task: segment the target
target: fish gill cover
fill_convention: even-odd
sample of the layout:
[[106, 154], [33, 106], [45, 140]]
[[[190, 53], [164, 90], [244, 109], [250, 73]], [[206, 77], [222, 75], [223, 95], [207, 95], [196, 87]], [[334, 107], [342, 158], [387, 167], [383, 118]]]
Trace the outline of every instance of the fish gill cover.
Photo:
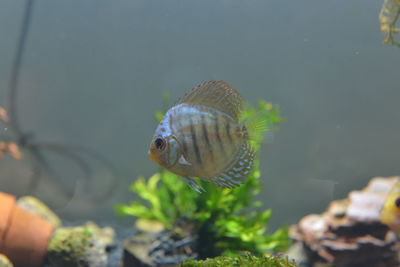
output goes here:
[[[129, 204], [120, 204], [116, 206], [116, 210], [119, 215], [133, 216], [141, 220], [156, 221], [162, 223], [165, 228], [172, 229], [177, 221], [182, 218], [194, 223], [194, 231], [198, 237], [198, 246], [200, 258], [231, 254], [236, 254], [240, 251], [248, 251], [257, 255], [261, 255], [268, 251], [281, 251], [286, 249], [289, 244], [287, 228], [283, 227], [271, 234], [266, 234], [268, 221], [271, 215], [271, 209], [264, 210], [260, 209], [261, 203], [253, 198], [259, 193], [262, 186], [260, 179], [259, 160], [256, 160], [254, 167], [244, 184], [234, 189], [222, 189], [204, 181], [199, 181], [206, 191], [200, 194], [190, 189], [182, 177], [160, 168], [159, 172], [147, 179], [140, 177], [131, 185], [130, 190], [138, 195], [143, 201], [133, 201]], [[270, 130], [276, 129], [278, 123], [282, 121], [278, 107], [266, 101], [260, 101], [257, 109], [248, 105], [243, 114], [243, 119], [250, 119], [257, 114], [262, 114]], [[257, 151], [262, 142], [262, 138], [252, 142]], [[162, 112], [156, 112], [156, 119], [161, 120]]]

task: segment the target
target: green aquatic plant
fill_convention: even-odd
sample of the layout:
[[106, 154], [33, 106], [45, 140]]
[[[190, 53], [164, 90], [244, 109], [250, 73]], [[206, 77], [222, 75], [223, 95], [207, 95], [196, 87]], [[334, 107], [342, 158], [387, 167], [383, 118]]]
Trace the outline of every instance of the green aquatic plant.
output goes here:
[[268, 255], [257, 257], [249, 254], [233, 256], [221, 256], [213, 258], [209, 258], [204, 260], [195, 260], [191, 259], [181, 263], [179, 266], [182, 267], [208, 267], [206, 266], [221, 267], [235, 266], [244, 267], [293, 267], [297, 266], [295, 262], [283, 257]]
[[[143, 201], [134, 201], [128, 205], [116, 205], [117, 214], [133, 216], [142, 219], [161, 222], [166, 229], [172, 229], [176, 222], [183, 217], [192, 222], [198, 237], [200, 257], [210, 257], [225, 254], [235, 254], [239, 251], [248, 251], [260, 255], [268, 251], [280, 251], [285, 249], [289, 243], [288, 235], [286, 227], [279, 229], [271, 234], [266, 234], [267, 224], [271, 215], [271, 210], [260, 210], [261, 203], [253, 199], [261, 190], [259, 163], [256, 159], [255, 166], [243, 185], [232, 189], [221, 188], [204, 181], [199, 181], [206, 192], [200, 194], [189, 188], [186, 182], [179, 176], [161, 168], [159, 172], [147, 179], [140, 177], [131, 185], [130, 190], [137, 194]], [[261, 128], [273, 130], [281, 120], [278, 107], [264, 101], [260, 101], [257, 109], [248, 106], [243, 113], [243, 120], [253, 121], [254, 116], [263, 116], [256, 120], [262, 123]], [[253, 146], [258, 149], [263, 140], [260, 138], [252, 141]]]

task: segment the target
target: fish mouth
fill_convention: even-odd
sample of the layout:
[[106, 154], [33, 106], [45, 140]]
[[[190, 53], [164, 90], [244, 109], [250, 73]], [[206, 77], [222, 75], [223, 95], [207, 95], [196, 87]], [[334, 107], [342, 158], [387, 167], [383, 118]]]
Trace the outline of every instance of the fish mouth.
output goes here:
[[148, 158], [153, 161], [157, 163], [160, 163], [160, 160], [158, 156], [154, 153], [152, 153], [151, 148], [148, 152]]

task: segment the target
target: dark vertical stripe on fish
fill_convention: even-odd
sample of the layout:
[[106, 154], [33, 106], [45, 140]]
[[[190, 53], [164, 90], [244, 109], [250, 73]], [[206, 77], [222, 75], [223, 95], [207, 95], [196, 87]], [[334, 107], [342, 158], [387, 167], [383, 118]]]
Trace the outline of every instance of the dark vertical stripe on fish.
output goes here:
[[206, 123], [205, 118], [203, 114], [201, 114], [201, 118], [202, 134], [204, 137], [207, 148], [208, 151], [211, 159], [212, 161], [214, 157], [213, 155], [213, 152], [211, 144], [209, 138]]
[[200, 154], [199, 147], [197, 142], [197, 138], [195, 130], [192, 119], [190, 118], [189, 117], [190, 127], [191, 134], [193, 146], [195, 152], [196, 158], [197, 163], [201, 165], [202, 163], [201, 155]]
[[225, 127], [226, 131], [227, 137], [228, 138], [230, 143], [234, 142], [233, 141], [231, 134], [231, 126], [229, 121], [226, 121]]
[[[186, 140], [185, 135], [182, 135], [182, 139], [181, 141], [183, 149], [184, 155], [187, 156], [188, 152], [188, 146]], [[183, 127], [180, 119], [177, 119], [176, 121], [177, 123], [178, 131], [182, 131], [182, 127]]]
[[215, 132], [217, 139], [218, 142], [220, 146], [221, 150], [221, 151], [225, 156], [226, 154], [222, 140], [220, 135], [219, 128], [219, 124], [218, 115], [216, 115], [215, 118]]

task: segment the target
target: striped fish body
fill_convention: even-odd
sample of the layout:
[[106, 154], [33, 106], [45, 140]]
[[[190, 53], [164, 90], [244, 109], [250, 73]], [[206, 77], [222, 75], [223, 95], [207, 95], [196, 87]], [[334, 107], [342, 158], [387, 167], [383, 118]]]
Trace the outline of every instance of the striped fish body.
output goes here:
[[208, 179], [217, 175], [227, 168], [234, 160], [239, 151], [241, 144], [246, 141], [243, 130], [237, 122], [230, 116], [222, 111], [206, 105], [198, 104], [187, 104], [183, 103], [174, 107], [166, 114], [170, 124], [171, 132], [176, 138], [182, 149], [183, 157], [189, 164], [176, 164], [170, 169], [171, 171], [184, 176], [197, 177]]
[[234, 187], [241, 184], [251, 170], [254, 160], [254, 152], [249, 143], [247, 131], [244, 124], [239, 123], [239, 117], [242, 103], [242, 99], [238, 92], [230, 85], [222, 81], [210, 81], [198, 86], [189, 92], [171, 108], [167, 112], [157, 128], [150, 145], [149, 158], [163, 166], [169, 170], [186, 178], [190, 186], [197, 191], [201, 191], [201, 187], [191, 178], [196, 177], [201, 178], [222, 187]]

